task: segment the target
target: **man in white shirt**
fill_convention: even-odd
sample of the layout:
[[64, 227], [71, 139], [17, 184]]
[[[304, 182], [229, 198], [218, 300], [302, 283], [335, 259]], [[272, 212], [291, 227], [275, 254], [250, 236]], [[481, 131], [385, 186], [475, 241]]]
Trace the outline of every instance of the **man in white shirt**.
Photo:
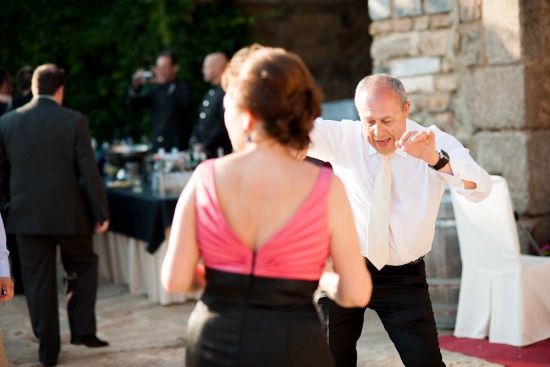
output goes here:
[[[0, 216], [0, 302], [6, 302], [13, 298], [14, 292], [14, 284], [10, 276], [10, 266], [8, 257], [9, 253], [6, 247], [6, 235], [2, 219]], [[2, 333], [0, 331], [0, 367], [8, 367], [3, 341]]]
[[[435, 223], [441, 199], [446, 185], [474, 202], [480, 201], [488, 195], [492, 186], [490, 175], [474, 162], [468, 152], [457, 139], [433, 126], [426, 128], [408, 119], [410, 106], [403, 85], [398, 79], [385, 74], [376, 74], [363, 79], [357, 87], [355, 101], [361, 121], [344, 120], [340, 122], [318, 119], [310, 136], [311, 144], [306, 155], [330, 163], [344, 184], [351, 205], [363, 255], [373, 280], [373, 295], [368, 307], [376, 311], [406, 366], [444, 366], [438, 344], [437, 332], [427, 285], [423, 256], [430, 251], [435, 231]], [[337, 367], [357, 366], [356, 342], [361, 335], [365, 308], [344, 309], [326, 298], [321, 298], [320, 303], [327, 317], [329, 342]], [[370, 215], [374, 182], [384, 157], [389, 158], [391, 177], [389, 194], [389, 219], [385, 223], [386, 240], [382, 251], [383, 257], [373, 254], [378, 241], [369, 240], [369, 220], [377, 216]], [[371, 236], [384, 232], [383, 225], [371, 230]], [[296, 157], [303, 158], [306, 151], [299, 151]]]

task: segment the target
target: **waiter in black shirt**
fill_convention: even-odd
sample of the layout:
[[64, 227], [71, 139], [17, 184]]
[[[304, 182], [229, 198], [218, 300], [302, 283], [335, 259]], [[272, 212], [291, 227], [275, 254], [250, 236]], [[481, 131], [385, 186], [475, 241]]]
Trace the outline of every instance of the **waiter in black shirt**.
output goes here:
[[224, 119], [223, 99], [225, 94], [220, 85], [222, 75], [226, 67], [228, 60], [227, 56], [220, 52], [210, 54], [205, 57], [202, 70], [204, 81], [210, 83], [212, 87], [207, 92], [204, 96], [199, 107], [199, 116], [188, 144], [194, 149], [200, 148], [205, 151], [208, 158], [211, 158], [231, 153], [232, 149], [231, 143], [225, 126]]
[[[168, 151], [175, 147], [181, 150], [186, 150], [192, 129], [192, 125], [190, 120], [192, 104], [192, 98], [191, 89], [188, 83], [177, 79], [178, 66], [176, 56], [170, 51], [165, 51], [159, 55], [156, 61], [156, 67], [152, 67], [150, 71], [138, 70], [132, 75], [132, 85], [129, 89], [126, 100], [127, 107], [132, 108], [150, 107], [152, 111], [152, 150], [156, 152], [160, 147]], [[144, 83], [158, 84], [141, 95], [139, 92]]]

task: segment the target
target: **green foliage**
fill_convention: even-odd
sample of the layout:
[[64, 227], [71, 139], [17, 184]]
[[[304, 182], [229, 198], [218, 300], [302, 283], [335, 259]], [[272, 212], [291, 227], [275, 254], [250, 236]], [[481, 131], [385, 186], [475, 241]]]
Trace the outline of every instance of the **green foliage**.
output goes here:
[[158, 53], [168, 48], [178, 55], [180, 68], [179, 77], [191, 82], [196, 102], [208, 87], [202, 80], [201, 67], [204, 56], [211, 52], [222, 51], [230, 56], [240, 48], [250, 43], [248, 32], [250, 22], [241, 8], [232, 6], [230, 0], [216, 0], [197, 6], [193, 0], [26, 0], [4, 2], [0, 14], [0, 67], [7, 69], [14, 75], [22, 65], [38, 66], [45, 63], [55, 63], [66, 70], [66, 81], [65, 106], [82, 111], [87, 116], [92, 133], [100, 142], [131, 135], [135, 140], [150, 133], [150, 111], [135, 112], [124, 108], [124, 97], [134, 70], [154, 65]]

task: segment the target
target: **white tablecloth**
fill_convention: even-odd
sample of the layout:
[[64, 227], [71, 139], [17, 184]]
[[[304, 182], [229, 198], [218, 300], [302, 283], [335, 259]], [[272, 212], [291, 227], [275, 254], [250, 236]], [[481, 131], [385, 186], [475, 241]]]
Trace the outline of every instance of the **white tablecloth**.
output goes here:
[[165, 240], [153, 255], [146, 251], [147, 244], [140, 240], [110, 231], [104, 234], [95, 234], [94, 239], [94, 246], [99, 258], [99, 277], [117, 285], [127, 285], [131, 295], [147, 295], [150, 299], [163, 305], [174, 303], [182, 303], [191, 299], [198, 299], [199, 294], [191, 297], [178, 293], [168, 293], [164, 289], [159, 278], [163, 260], [166, 254], [170, 228], [166, 230]]

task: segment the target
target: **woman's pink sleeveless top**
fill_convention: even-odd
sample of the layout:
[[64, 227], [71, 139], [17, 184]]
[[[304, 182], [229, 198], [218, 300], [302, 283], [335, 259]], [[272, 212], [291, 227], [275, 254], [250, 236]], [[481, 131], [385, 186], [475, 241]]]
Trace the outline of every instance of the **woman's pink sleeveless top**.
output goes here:
[[257, 251], [253, 251], [242, 242], [229, 226], [220, 208], [217, 196], [214, 175], [214, 159], [205, 162], [201, 179], [196, 188], [196, 212], [198, 244], [205, 267], [228, 272], [242, 274], [252, 274], [263, 277], [305, 280], [319, 280], [330, 251], [330, 236], [328, 230], [328, 196], [332, 173], [328, 168], [322, 168], [318, 179], [311, 193], [290, 220]]

